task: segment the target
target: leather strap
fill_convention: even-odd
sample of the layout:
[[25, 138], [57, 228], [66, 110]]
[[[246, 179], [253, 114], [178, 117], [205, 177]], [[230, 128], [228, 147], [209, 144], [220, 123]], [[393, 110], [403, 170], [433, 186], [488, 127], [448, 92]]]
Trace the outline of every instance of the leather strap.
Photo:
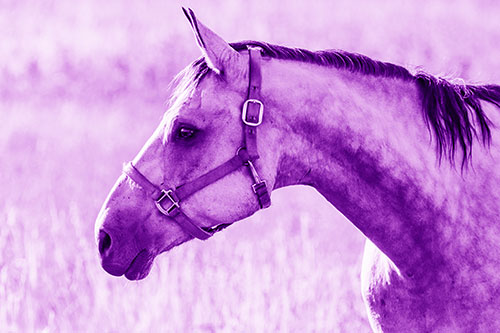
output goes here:
[[191, 181], [180, 186], [175, 190], [177, 197], [181, 200], [185, 199], [194, 193], [211, 184], [222, 178], [228, 174], [233, 172], [245, 164], [249, 159], [248, 153], [244, 149], [240, 149], [234, 157], [208, 172], [192, 181]]
[[130, 162], [123, 165], [123, 173], [125, 174], [136, 183], [142, 187], [149, 194], [154, 201], [159, 197], [161, 193], [161, 189], [157, 186], [149, 181], [143, 174], [139, 172], [131, 162]]
[[[260, 64], [261, 60], [261, 49], [257, 47], [249, 47], [249, 86], [247, 98], [247, 101], [257, 101], [252, 103], [247, 103], [246, 118], [244, 123], [245, 143], [251, 161], [254, 161], [260, 158], [257, 148], [257, 126], [251, 126], [246, 123], [260, 123], [264, 107], [260, 99], [261, 98], [260, 94], [262, 81], [261, 68]], [[270, 206], [270, 195], [267, 189], [266, 182], [259, 179], [254, 176], [252, 170], [250, 170], [254, 179], [257, 182], [253, 185], [253, 189], [257, 197], [261, 208], [266, 208]]]
[[263, 208], [268, 208], [271, 204], [270, 196], [268, 191], [267, 188], [267, 184], [264, 182], [260, 182], [262, 183], [258, 183], [253, 186], [254, 193], [255, 193], [258, 199], [260, 207]]
[[[206, 228], [201, 228], [195, 224], [184, 214], [179, 205], [173, 206], [172, 202], [166, 202], [170, 207], [164, 207], [160, 199], [165, 193], [159, 187], [152, 183], [130, 162], [123, 166], [123, 172], [131, 179], [149, 193], [152, 199], [160, 205], [167, 211], [172, 207], [174, 208], [168, 212], [168, 216], [174, 219], [179, 226], [193, 236], [199, 239], [204, 240], [212, 236], [214, 232], [219, 231], [231, 224], [226, 224], [218, 226], [214, 229]], [[222, 178], [228, 174], [233, 172], [249, 161], [249, 156], [245, 149], [240, 149], [234, 157], [212, 170], [192, 181], [178, 187], [175, 190], [171, 189], [169, 195], [177, 204], [194, 193]], [[259, 199], [259, 194], [256, 193]]]
[[192, 236], [202, 240], [205, 240], [211, 237], [214, 233], [214, 231], [207, 231], [193, 223], [193, 221], [187, 217], [184, 213], [180, 208], [177, 208], [169, 214], [180, 227], [187, 232]]
[[[261, 57], [261, 49], [252, 47], [247, 50], [249, 50], [249, 87], [247, 96], [247, 100], [260, 100], [261, 81], [262, 81], [260, 65]], [[245, 123], [244, 126], [246, 148], [252, 160], [255, 160], [259, 158], [257, 150], [257, 126], [250, 126]], [[258, 123], [262, 104], [250, 102], [247, 106], [247, 110], [245, 120], [249, 123]]]
[[[196, 225], [182, 212], [180, 208], [176, 207], [167, 215], [173, 218], [178, 225], [187, 232], [194, 237], [204, 240], [212, 236], [213, 233], [208, 232], [204, 230]], [[162, 190], [157, 186], [152, 183], [143, 175], [139, 172], [131, 162], [124, 165], [123, 171], [126, 175], [150, 194], [153, 200], [157, 201], [162, 194]], [[177, 199], [175, 196], [175, 191], [174, 194], [174, 198]]]

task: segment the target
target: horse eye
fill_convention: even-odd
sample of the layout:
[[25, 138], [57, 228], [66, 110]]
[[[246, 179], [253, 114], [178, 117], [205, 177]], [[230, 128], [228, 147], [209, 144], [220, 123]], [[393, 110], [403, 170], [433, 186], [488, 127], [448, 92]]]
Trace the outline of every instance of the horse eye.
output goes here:
[[196, 130], [192, 128], [184, 127], [180, 127], [177, 131], [177, 137], [181, 139], [188, 139], [192, 138], [196, 134]]

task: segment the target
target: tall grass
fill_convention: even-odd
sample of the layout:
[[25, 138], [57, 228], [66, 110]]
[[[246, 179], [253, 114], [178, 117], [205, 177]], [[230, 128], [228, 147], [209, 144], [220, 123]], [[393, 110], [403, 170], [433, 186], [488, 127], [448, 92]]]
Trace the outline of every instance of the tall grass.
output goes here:
[[[100, 268], [93, 238], [93, 220], [106, 193], [119, 173], [120, 161], [130, 158], [142, 140], [120, 135], [124, 131], [144, 138], [150, 133], [146, 126], [135, 126], [140, 113], [135, 111], [120, 112], [134, 106], [131, 99], [124, 101], [108, 102], [87, 107], [68, 101], [45, 102], [40, 109], [37, 103], [16, 101], [7, 114], [9, 140], [4, 152], [11, 157], [2, 166], [2, 182], [9, 190], [1, 209], [4, 226], [0, 231], [1, 264], [0, 269], [0, 327], [8, 331], [94, 331], [98, 329], [106, 331], [150, 331], [162, 327], [170, 331], [203, 330], [256, 330], [332, 328], [340, 326], [358, 328], [364, 324], [364, 313], [358, 291], [361, 238], [346, 221], [339, 221], [333, 208], [317, 194], [307, 189], [277, 192], [273, 197], [276, 206], [251, 219], [242, 221], [207, 242], [194, 241], [159, 257], [150, 276], [142, 282], [132, 282], [111, 277]], [[137, 101], [137, 107], [155, 107]], [[342, 232], [354, 234], [354, 238], [341, 236]], [[57, 122], [46, 122], [49, 117], [56, 117]], [[24, 118], [12, 116], [23, 112]], [[341, 254], [342, 248], [350, 253]]]
[[[172, 76], [199, 54], [178, 5], [163, 1], [125, 3], [117, 1], [102, 3], [97, 1], [77, 2], [51, 1], [27, 1], [2, 3], [0, 22], [2, 41], [0, 59], [0, 308], [0, 331], [106, 331], [334, 331], [351, 332], [368, 331], [368, 326], [359, 290], [359, 277], [363, 236], [313, 190], [305, 188], [284, 189], [273, 194], [273, 206], [251, 218], [240, 222], [205, 242], [193, 241], [158, 257], [149, 277], [139, 283], [111, 277], [100, 268], [93, 234], [95, 217], [103, 200], [120, 172], [121, 163], [132, 158], [161, 119], [166, 85]], [[343, 1], [298, 3], [225, 1], [189, 2], [201, 19], [229, 40], [256, 39], [311, 48], [342, 48], [401, 64], [422, 65], [434, 73], [456, 74], [473, 80], [500, 81], [497, 42], [499, 4], [486, 1], [427, 1], [401, 2]]]

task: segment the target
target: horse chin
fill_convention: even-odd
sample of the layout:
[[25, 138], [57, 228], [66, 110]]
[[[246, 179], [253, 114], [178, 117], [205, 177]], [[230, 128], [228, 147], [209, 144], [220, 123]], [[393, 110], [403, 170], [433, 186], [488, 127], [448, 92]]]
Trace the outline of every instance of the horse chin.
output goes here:
[[129, 280], [140, 280], [145, 278], [149, 273], [151, 269], [155, 256], [154, 254], [146, 250], [141, 250], [132, 261], [125, 273], [125, 277]]

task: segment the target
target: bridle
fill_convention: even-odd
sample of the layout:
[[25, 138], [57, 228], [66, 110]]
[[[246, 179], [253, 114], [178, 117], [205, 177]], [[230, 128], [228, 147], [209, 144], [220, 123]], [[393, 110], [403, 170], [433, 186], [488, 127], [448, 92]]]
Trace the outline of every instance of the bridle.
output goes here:
[[150, 194], [158, 210], [163, 214], [174, 220], [181, 228], [195, 238], [204, 240], [210, 237], [216, 232], [223, 229], [231, 224], [221, 224], [210, 228], [198, 226], [181, 210], [180, 203], [194, 193], [235, 171], [243, 166], [247, 166], [254, 181], [252, 189], [257, 197], [260, 208], [266, 208], [270, 206], [270, 197], [265, 180], [261, 179], [255, 167], [254, 163], [259, 157], [257, 149], [257, 127], [262, 123], [264, 107], [260, 99], [261, 80], [262, 81], [260, 64], [261, 58], [261, 48], [249, 47], [249, 86], [247, 98], [242, 105], [242, 117], [244, 136], [244, 145], [238, 149], [235, 156], [217, 167], [193, 180], [176, 187], [165, 190], [151, 182], [130, 162], [124, 166], [123, 171], [126, 175]]

